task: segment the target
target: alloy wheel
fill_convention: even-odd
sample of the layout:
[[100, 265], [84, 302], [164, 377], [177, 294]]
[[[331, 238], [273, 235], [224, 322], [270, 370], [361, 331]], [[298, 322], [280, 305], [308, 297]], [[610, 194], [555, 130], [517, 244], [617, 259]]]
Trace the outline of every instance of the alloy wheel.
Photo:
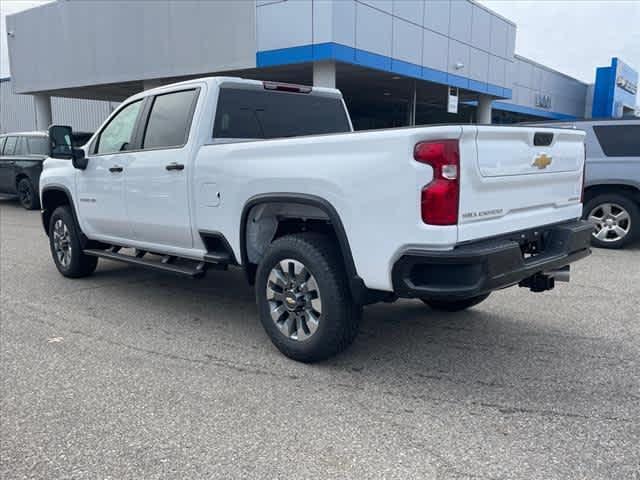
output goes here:
[[629, 212], [619, 204], [613, 203], [603, 203], [593, 208], [587, 218], [594, 225], [595, 229], [593, 233], [594, 237], [603, 242], [614, 242], [619, 241], [628, 235], [631, 227], [631, 218]]
[[53, 232], [53, 244], [55, 253], [59, 263], [64, 268], [68, 268], [71, 262], [72, 250], [70, 234], [69, 229], [62, 219], [57, 219], [54, 225]]
[[283, 335], [292, 340], [301, 341], [307, 340], [317, 332], [322, 312], [322, 303], [319, 289], [316, 279], [308, 269], [299, 261], [292, 259], [284, 259], [275, 265], [270, 272], [267, 283], [266, 294], [272, 320]]

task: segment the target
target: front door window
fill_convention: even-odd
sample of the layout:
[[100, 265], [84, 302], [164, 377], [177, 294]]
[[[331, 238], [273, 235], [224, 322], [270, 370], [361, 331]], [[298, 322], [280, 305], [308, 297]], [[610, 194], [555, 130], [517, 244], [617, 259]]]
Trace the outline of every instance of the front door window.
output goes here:
[[103, 130], [99, 136], [95, 151], [96, 154], [106, 154], [115, 153], [127, 150], [133, 141], [134, 130], [139, 112], [142, 104], [141, 99], [123, 108], [109, 123]]

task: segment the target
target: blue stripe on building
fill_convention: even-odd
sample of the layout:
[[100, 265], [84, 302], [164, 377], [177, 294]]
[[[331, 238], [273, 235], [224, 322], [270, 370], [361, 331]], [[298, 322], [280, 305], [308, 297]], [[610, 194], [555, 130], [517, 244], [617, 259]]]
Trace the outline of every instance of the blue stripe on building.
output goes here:
[[437, 70], [359, 49], [332, 42], [328, 42], [264, 51], [258, 51], [256, 55], [256, 66], [260, 68], [326, 60], [333, 60], [402, 75], [409, 77], [436, 83], [453, 86], [510, 100], [512, 93], [510, 89]]
[[519, 105], [505, 102], [495, 101], [492, 104], [494, 109], [535, 116], [559, 120], [574, 120], [578, 117], [551, 111], [529, 107]]

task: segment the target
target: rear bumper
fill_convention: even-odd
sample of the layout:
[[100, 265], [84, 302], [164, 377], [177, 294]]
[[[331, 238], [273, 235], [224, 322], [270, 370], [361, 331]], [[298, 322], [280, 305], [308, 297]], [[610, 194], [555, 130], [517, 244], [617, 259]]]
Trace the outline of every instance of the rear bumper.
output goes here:
[[[450, 251], [443, 252], [412, 249], [405, 251], [393, 266], [392, 277], [394, 291], [400, 298], [460, 299], [472, 297], [517, 284], [521, 281], [541, 272], [557, 270], [589, 255], [592, 227], [590, 223], [580, 220], [510, 234], [496, 238], [461, 245]], [[522, 252], [530, 250], [533, 245], [537, 252], [529, 257]]]

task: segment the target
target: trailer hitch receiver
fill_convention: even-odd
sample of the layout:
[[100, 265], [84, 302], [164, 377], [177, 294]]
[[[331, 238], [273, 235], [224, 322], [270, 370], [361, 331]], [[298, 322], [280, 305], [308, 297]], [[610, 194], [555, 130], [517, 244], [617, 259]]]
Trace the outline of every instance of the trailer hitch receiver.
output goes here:
[[538, 273], [530, 277], [526, 278], [519, 283], [519, 287], [529, 288], [533, 292], [542, 292], [546, 291], [551, 290], [555, 287], [555, 279], [553, 275], [542, 273]]

